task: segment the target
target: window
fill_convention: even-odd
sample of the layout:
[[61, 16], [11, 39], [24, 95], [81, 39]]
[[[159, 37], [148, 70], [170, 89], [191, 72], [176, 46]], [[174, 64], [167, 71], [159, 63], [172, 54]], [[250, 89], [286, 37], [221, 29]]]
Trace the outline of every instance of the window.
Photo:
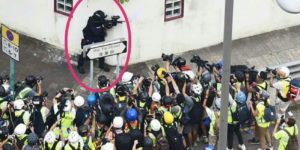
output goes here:
[[183, 17], [184, 7], [184, 0], [165, 0], [165, 21], [167, 21], [177, 19]]
[[54, 9], [55, 7], [55, 12], [65, 15], [69, 15], [72, 9], [73, 5], [73, 0], [55, 0], [55, 4]]

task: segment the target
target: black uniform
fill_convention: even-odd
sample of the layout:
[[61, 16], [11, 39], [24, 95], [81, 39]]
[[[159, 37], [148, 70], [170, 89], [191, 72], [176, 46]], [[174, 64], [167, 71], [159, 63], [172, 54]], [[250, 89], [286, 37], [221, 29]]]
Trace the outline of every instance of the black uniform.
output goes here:
[[[90, 17], [86, 26], [83, 30], [83, 33], [84, 39], [82, 39], [81, 44], [81, 48], [82, 48], [86, 45], [94, 43], [101, 42], [105, 41], [105, 38], [107, 34], [106, 30], [112, 28], [113, 26], [110, 21], [105, 20], [106, 16], [101, 10], [98, 10]], [[79, 55], [78, 60], [78, 67], [77, 67], [80, 73], [84, 73], [85, 72], [83, 68], [84, 63], [83, 52]], [[108, 72], [109, 70], [108, 66], [105, 63], [105, 58], [103, 57], [104, 58], [99, 58], [99, 68], [101, 68], [105, 71]]]

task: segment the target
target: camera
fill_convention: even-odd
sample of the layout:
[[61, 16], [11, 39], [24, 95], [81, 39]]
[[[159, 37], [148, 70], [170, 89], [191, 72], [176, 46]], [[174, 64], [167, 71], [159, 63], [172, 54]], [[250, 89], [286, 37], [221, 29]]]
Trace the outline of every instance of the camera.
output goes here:
[[274, 75], [277, 75], [277, 73], [276, 69], [273, 69], [266, 67], [266, 72], [271, 73]]
[[155, 72], [161, 67], [157, 64], [156, 64], [152, 66], [151, 65], [151, 70]]
[[161, 59], [162, 57], [163, 61], [167, 61], [172, 62], [173, 61], [173, 57], [174, 55], [173, 54], [167, 55], [163, 53], [162, 54]]
[[201, 59], [200, 56], [194, 55], [191, 60], [191, 63], [193, 63], [197, 64], [198, 67], [205, 67], [207, 65], [208, 61], [204, 60]]

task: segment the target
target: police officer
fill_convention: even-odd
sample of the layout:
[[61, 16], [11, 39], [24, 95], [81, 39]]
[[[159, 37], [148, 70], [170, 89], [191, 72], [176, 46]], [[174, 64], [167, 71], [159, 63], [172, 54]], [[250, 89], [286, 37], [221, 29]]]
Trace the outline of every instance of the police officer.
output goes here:
[[[94, 43], [101, 42], [105, 41], [105, 38], [107, 34], [107, 29], [110, 29], [118, 23], [114, 22], [110, 22], [106, 20], [105, 20], [107, 16], [103, 11], [99, 10], [95, 12], [94, 12], [93, 16], [89, 17], [89, 18], [88, 22], [86, 26], [83, 30], [83, 33], [84, 39], [82, 39], [81, 46], [82, 48], [86, 45]], [[77, 68], [80, 74], [86, 73], [85, 72], [83, 67], [84, 63], [83, 53], [80, 54], [78, 58], [78, 64]], [[108, 71], [110, 70], [108, 66], [105, 62], [105, 58], [99, 58], [99, 65], [98, 67], [102, 69], [106, 72], [110, 72]]]

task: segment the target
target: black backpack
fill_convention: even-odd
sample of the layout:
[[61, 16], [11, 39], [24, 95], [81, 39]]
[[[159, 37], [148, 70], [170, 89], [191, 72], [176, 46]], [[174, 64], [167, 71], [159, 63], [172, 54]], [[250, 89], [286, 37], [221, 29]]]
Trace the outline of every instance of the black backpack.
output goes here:
[[131, 137], [129, 133], [120, 133], [122, 134], [117, 134], [115, 140], [116, 150], [131, 150], [133, 145], [132, 146], [132, 141]]
[[230, 106], [229, 109], [230, 109], [232, 116], [232, 120], [235, 121], [236, 121], [242, 124], [249, 120], [251, 115], [250, 116], [250, 112], [247, 105], [245, 104], [239, 104], [237, 101], [237, 109], [234, 113], [231, 108]]
[[289, 138], [287, 146], [286, 145], [285, 150], [299, 150], [298, 141], [297, 137], [295, 133], [296, 129], [295, 131], [295, 125], [294, 127], [294, 135], [291, 135], [286, 129], [282, 130], [284, 131], [288, 134]]
[[172, 150], [182, 150], [184, 149], [182, 141], [182, 137], [181, 136], [178, 132], [176, 127], [174, 126], [170, 126], [172, 127], [165, 127], [166, 137], [168, 141], [169, 145], [169, 149]]
[[19, 139], [17, 136], [15, 137], [17, 145], [20, 150], [22, 149], [25, 142], [27, 138], [27, 137], [26, 135], [23, 139]]
[[276, 111], [274, 106], [269, 106], [271, 105], [267, 106], [266, 107], [264, 112], [264, 116], [263, 117], [266, 122], [270, 122], [278, 120], [277, 119]]
[[26, 111], [22, 112], [20, 116], [16, 117], [18, 116], [15, 116], [14, 112], [13, 114], [13, 121], [15, 126], [19, 124], [24, 123], [23, 118], [23, 117], [25, 113], [25, 112]]

